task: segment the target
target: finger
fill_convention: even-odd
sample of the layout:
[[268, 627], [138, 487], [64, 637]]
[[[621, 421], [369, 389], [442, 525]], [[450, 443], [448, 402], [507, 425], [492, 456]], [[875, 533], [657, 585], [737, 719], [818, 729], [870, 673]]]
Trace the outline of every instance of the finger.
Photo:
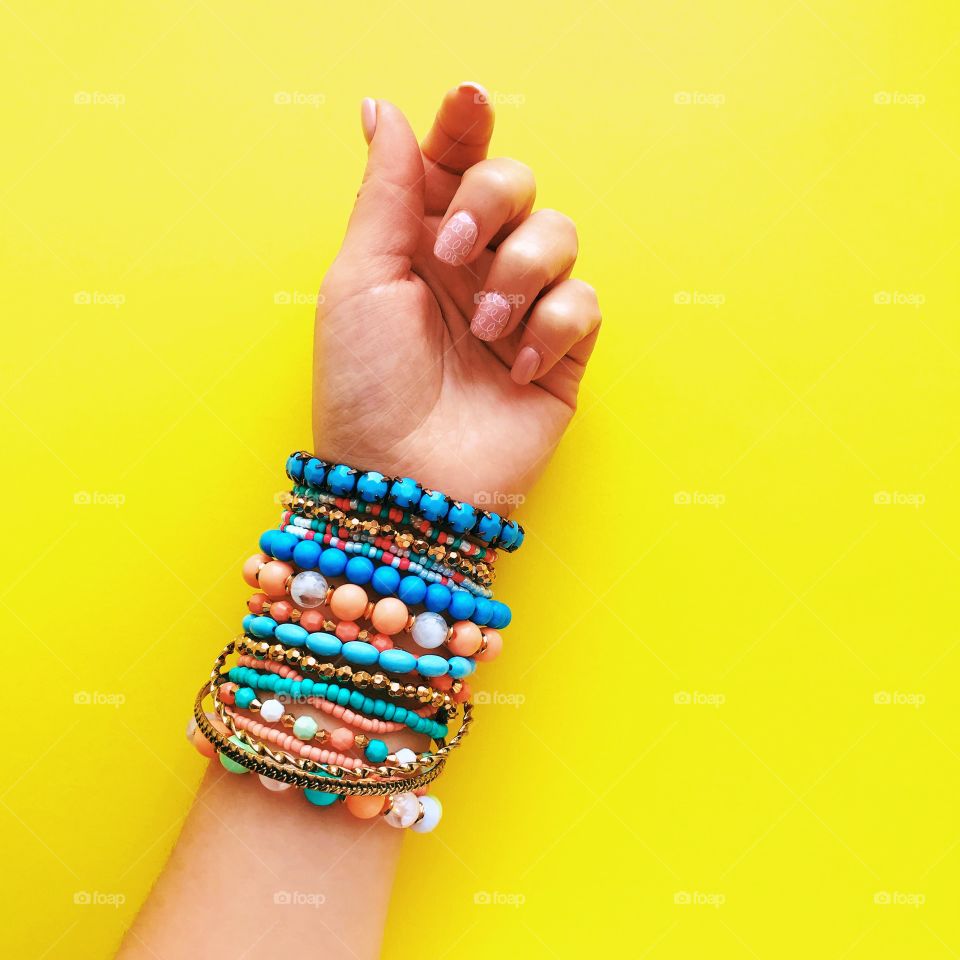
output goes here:
[[527, 218], [535, 200], [536, 188], [533, 173], [526, 165], [509, 158], [494, 158], [477, 163], [466, 171], [441, 223], [434, 249], [434, 255], [443, 262], [455, 267], [474, 260], [495, 237], [505, 235]]
[[590, 356], [601, 321], [601, 314], [596, 292], [589, 284], [577, 279], [567, 279], [556, 286], [536, 302], [528, 317], [518, 345], [517, 354], [511, 370], [511, 379], [522, 385], [545, 376], [566, 358], [573, 361], [579, 372]]
[[432, 127], [420, 145], [426, 173], [426, 210], [439, 214], [446, 209], [459, 184], [461, 175], [470, 167], [486, 157], [494, 126], [494, 112], [486, 91], [478, 84], [468, 82], [448, 91], [441, 104]]
[[368, 159], [363, 181], [349, 221], [341, 255], [345, 260], [364, 264], [364, 277], [374, 283], [386, 282], [407, 276], [422, 228], [423, 214], [424, 169], [419, 148], [407, 119], [399, 109], [387, 101], [366, 99], [362, 104], [361, 116], [364, 133], [369, 145]]
[[535, 212], [501, 243], [493, 259], [484, 285], [486, 290], [471, 321], [471, 332], [480, 339], [490, 341], [507, 336], [515, 329], [541, 292], [553, 283], [565, 279], [576, 260], [578, 244], [575, 226], [570, 218], [554, 210], [544, 209]]

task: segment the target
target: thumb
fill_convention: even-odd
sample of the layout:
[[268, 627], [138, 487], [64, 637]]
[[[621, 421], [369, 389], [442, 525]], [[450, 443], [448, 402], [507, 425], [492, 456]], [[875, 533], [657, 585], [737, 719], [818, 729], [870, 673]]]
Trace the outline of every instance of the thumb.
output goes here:
[[367, 99], [362, 102], [361, 115], [364, 135], [369, 144], [368, 160], [363, 180], [348, 226], [340, 257], [363, 267], [363, 275], [376, 282], [386, 282], [407, 276], [420, 236], [424, 214], [424, 168], [418, 143], [404, 114], [388, 101]]

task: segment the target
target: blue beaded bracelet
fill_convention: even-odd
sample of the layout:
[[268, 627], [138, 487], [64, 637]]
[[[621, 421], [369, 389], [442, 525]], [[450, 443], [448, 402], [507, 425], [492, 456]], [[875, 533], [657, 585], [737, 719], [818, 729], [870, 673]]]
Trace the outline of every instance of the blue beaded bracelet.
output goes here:
[[470, 504], [454, 500], [439, 492], [425, 489], [412, 478], [390, 478], [376, 471], [361, 472], [345, 464], [332, 465], [304, 451], [292, 453], [286, 463], [286, 473], [293, 482], [329, 492], [339, 497], [355, 496], [367, 503], [389, 503], [401, 509], [415, 511], [432, 523], [446, 524], [454, 533], [469, 535], [490, 546], [513, 552], [521, 546], [524, 538], [523, 528], [515, 521], [505, 519], [495, 513], [478, 509]]
[[427, 717], [422, 717], [414, 711], [385, 701], [369, 697], [358, 691], [329, 682], [313, 681], [309, 679], [294, 681], [271, 672], [261, 672], [249, 667], [235, 667], [228, 670], [227, 677], [239, 686], [235, 693], [235, 704], [242, 709], [247, 709], [254, 698], [257, 689], [289, 696], [292, 700], [303, 700], [310, 697], [314, 697], [349, 708], [355, 712], [389, 722], [403, 723], [414, 732], [426, 734], [433, 740], [443, 740], [447, 735], [449, 727]]
[[501, 601], [475, 596], [468, 591], [459, 589], [454, 590], [444, 584], [428, 583], [420, 576], [411, 574], [402, 577], [399, 571], [388, 564], [376, 565], [368, 558], [360, 556], [349, 557], [345, 551], [335, 547], [322, 548], [314, 541], [301, 539], [290, 533], [271, 528], [260, 537], [259, 546], [262, 552], [279, 560], [292, 563], [304, 570], [316, 569], [326, 577], [344, 576], [349, 582], [364, 586], [368, 584], [381, 596], [396, 596], [409, 606], [423, 605], [426, 609], [439, 613], [447, 613], [456, 620], [472, 620], [480, 626], [488, 626], [500, 630], [508, 626], [512, 618], [510, 607]]
[[344, 642], [332, 634], [321, 632], [310, 633], [304, 628], [294, 623], [279, 623], [269, 616], [250, 614], [243, 617], [242, 626], [245, 633], [256, 640], [275, 639], [286, 646], [305, 647], [317, 656], [328, 657], [340, 656], [350, 663], [365, 667], [378, 667], [388, 673], [403, 674], [415, 672], [428, 679], [448, 674], [455, 679], [461, 679], [473, 673], [477, 665], [472, 658], [453, 656], [447, 659], [435, 654], [415, 655], [399, 648], [391, 648], [381, 651], [372, 644], [358, 640]]

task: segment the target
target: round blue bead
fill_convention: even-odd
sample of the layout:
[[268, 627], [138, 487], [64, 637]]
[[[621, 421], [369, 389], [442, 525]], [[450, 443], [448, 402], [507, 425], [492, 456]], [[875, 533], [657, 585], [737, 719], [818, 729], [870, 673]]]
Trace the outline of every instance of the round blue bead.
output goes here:
[[320, 572], [327, 576], [340, 576], [346, 567], [348, 557], [345, 552], [335, 547], [330, 547], [322, 551], [319, 558], [318, 564]]
[[350, 495], [353, 491], [355, 484], [357, 471], [350, 467], [342, 464], [338, 464], [330, 468], [327, 477], [327, 485], [331, 492], [338, 496], [343, 497]]
[[381, 503], [388, 492], [388, 483], [382, 474], [376, 471], [368, 471], [360, 476], [357, 481], [357, 493], [364, 502], [371, 503]]
[[365, 757], [370, 763], [379, 764], [385, 760], [388, 754], [388, 748], [382, 740], [374, 739], [369, 741], [365, 749]]
[[435, 655], [425, 655], [418, 658], [417, 666], [418, 672], [425, 677], [435, 677], [445, 675], [448, 670], [448, 661], [442, 657]]
[[375, 568], [374, 564], [370, 559], [360, 556], [356, 556], [349, 559], [345, 568], [345, 575], [350, 582], [355, 584], [364, 585], [368, 583], [371, 579]]
[[502, 520], [497, 513], [485, 512], [481, 515], [475, 531], [477, 538], [488, 543], [492, 542], [500, 535], [502, 528]]
[[408, 575], [403, 578], [399, 585], [397, 593], [398, 597], [405, 603], [412, 606], [422, 603], [426, 595], [427, 587], [423, 579], [415, 575]]
[[393, 715], [393, 720], [398, 723], [404, 723], [407, 717], [409, 712], [406, 708], [397, 706]]
[[249, 631], [254, 636], [260, 638], [264, 638], [273, 637], [277, 624], [272, 618], [265, 616], [255, 616], [249, 626]]
[[419, 512], [428, 520], [432, 522], [438, 522], [445, 518], [448, 508], [448, 500], [442, 493], [435, 491], [425, 491], [422, 496], [419, 503]]
[[336, 701], [338, 705], [345, 706], [348, 704], [351, 692], [348, 688], [342, 688], [337, 696]]
[[391, 596], [395, 594], [400, 583], [401, 577], [400, 573], [393, 567], [386, 565], [381, 565], [375, 570], [371, 580], [372, 587], [378, 594], [386, 596]]
[[416, 481], [410, 478], [396, 479], [390, 489], [390, 496], [394, 504], [404, 510], [409, 510], [417, 505], [422, 495], [422, 488]]
[[371, 644], [361, 641], [348, 641], [342, 645], [341, 655], [350, 662], [360, 665], [371, 665], [377, 663], [380, 653], [378, 649]]
[[383, 713], [383, 719], [388, 722], [392, 720], [397, 709], [394, 705], [390, 703], [386, 703]]
[[512, 614], [509, 606], [499, 601], [492, 600], [493, 612], [489, 621], [489, 625], [496, 629], [502, 629], [508, 626], [512, 618]]
[[290, 479], [296, 482], [301, 481], [303, 477], [304, 461], [296, 452], [287, 458], [285, 470]]
[[245, 633], [250, 633], [250, 628], [252, 623], [255, 618], [256, 620], [256, 615], [249, 613], [243, 617], [242, 624], [242, 628]]
[[441, 613], [449, 608], [451, 600], [451, 591], [446, 585], [433, 583], [427, 587], [425, 601], [426, 608], [431, 611]]
[[465, 590], [453, 590], [449, 607], [449, 614], [455, 620], [468, 620], [472, 618], [475, 607], [475, 602], [472, 594]]
[[365, 699], [365, 696], [359, 691], [354, 690], [351, 693], [348, 703], [349, 707], [354, 711], [358, 711], [362, 710]]
[[385, 709], [387, 705], [385, 701], [379, 700], [374, 700], [373, 712], [376, 717], [383, 717]]
[[323, 461], [315, 457], [308, 460], [304, 465], [302, 471], [302, 476], [305, 483], [310, 486], [315, 487], [322, 487], [325, 480], [327, 464]]
[[491, 601], [485, 598], [477, 597], [475, 600], [475, 608], [472, 620], [479, 625], [488, 625], [493, 612], [493, 607]]
[[447, 662], [450, 675], [455, 679], [461, 679], [469, 675], [473, 672], [474, 665], [472, 661], [466, 658], [457, 656], [451, 656]]
[[339, 795], [332, 793], [308, 788], [303, 789], [304, 797], [312, 804], [319, 807], [326, 807], [335, 804], [339, 798]]
[[390, 648], [379, 653], [379, 663], [382, 668], [390, 672], [403, 674], [412, 671], [416, 666], [417, 660], [416, 656], [406, 651], [395, 648]]
[[519, 526], [514, 520], [506, 520], [503, 524], [503, 528], [500, 537], [500, 546], [506, 549], [512, 548], [516, 543], [520, 530]]
[[273, 529], [269, 529], [262, 534], [259, 539], [259, 547], [262, 553], [272, 555], [271, 543], [273, 535], [279, 531]]
[[458, 502], [454, 502], [449, 509], [447, 516], [447, 523], [455, 533], [465, 533], [471, 530], [477, 519], [477, 512], [475, 508], [469, 504]]
[[314, 540], [301, 540], [294, 548], [292, 557], [295, 564], [302, 569], [310, 570], [316, 568], [322, 549]]
[[275, 531], [270, 542], [272, 555], [277, 559], [284, 561], [292, 560], [294, 548], [300, 543], [300, 539], [291, 533], [280, 531]]
[[249, 687], [241, 687], [235, 691], [235, 702], [236, 706], [245, 710], [256, 697], [255, 691]]
[[331, 634], [319, 632], [308, 634], [305, 641], [307, 648], [313, 653], [319, 656], [327, 657], [339, 655], [343, 645], [339, 638]]
[[302, 627], [297, 624], [289, 623], [281, 623], [276, 628], [274, 634], [279, 641], [285, 644], [296, 646], [301, 646], [307, 638], [308, 632]]

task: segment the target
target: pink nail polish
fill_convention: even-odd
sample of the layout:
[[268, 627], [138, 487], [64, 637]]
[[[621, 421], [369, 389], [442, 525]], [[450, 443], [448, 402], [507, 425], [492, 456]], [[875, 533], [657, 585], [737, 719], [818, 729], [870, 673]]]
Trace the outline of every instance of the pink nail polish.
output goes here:
[[375, 100], [371, 98], [364, 98], [361, 104], [361, 122], [363, 134], [369, 146], [375, 133], [377, 121], [377, 105]]
[[434, 249], [434, 255], [441, 261], [453, 266], [461, 266], [474, 246], [478, 233], [478, 228], [476, 223], [469, 213], [461, 211], [451, 217], [437, 236]]
[[511, 370], [511, 378], [519, 385], [525, 385], [531, 382], [541, 364], [541, 356], [533, 346], [526, 345], [519, 352]]
[[489, 292], [484, 294], [473, 317], [470, 329], [474, 336], [483, 341], [493, 341], [498, 337], [507, 323], [511, 311], [510, 304], [503, 295], [497, 292]]

